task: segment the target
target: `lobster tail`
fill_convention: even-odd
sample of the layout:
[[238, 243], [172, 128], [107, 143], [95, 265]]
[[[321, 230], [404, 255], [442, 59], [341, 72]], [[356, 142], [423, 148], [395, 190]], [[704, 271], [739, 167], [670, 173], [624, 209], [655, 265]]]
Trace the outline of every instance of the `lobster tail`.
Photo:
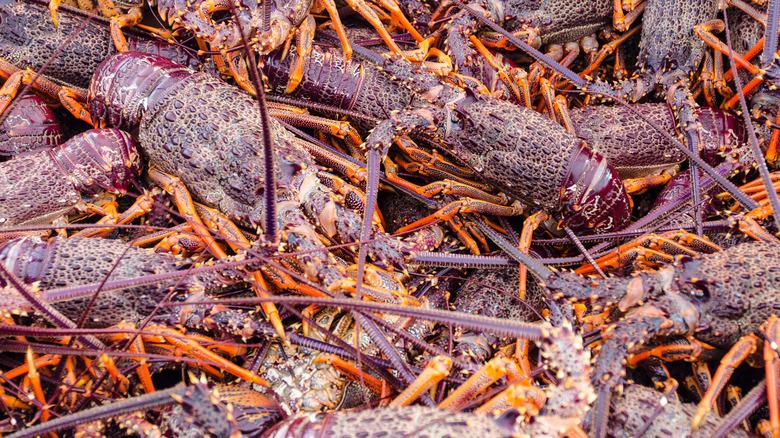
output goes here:
[[64, 145], [49, 152], [52, 157], [75, 186], [77, 190], [83, 193], [96, 194], [106, 191], [124, 193], [134, 179], [140, 175], [142, 167], [138, 146], [134, 139], [126, 132], [111, 128], [103, 128], [88, 131], [75, 137]]
[[561, 213], [564, 219], [561, 226], [567, 226], [576, 231], [591, 230], [597, 233], [608, 232], [623, 229], [629, 224], [631, 213], [631, 203], [622, 180], [614, 169], [602, 155], [592, 150], [582, 141], [570, 162], [569, 169], [563, 185], [560, 204]]
[[193, 74], [191, 70], [174, 63], [168, 59], [157, 55], [146, 55], [136, 52], [122, 52], [109, 57], [99, 65], [89, 87], [90, 115], [93, 121], [100, 126], [109, 126], [129, 131], [137, 130], [140, 121], [145, 113], [161, 95], [166, 93], [172, 86]]
[[39, 96], [27, 95], [22, 97], [0, 126], [0, 158], [12, 157], [21, 153], [41, 148], [49, 149], [58, 146], [64, 142], [64, 138], [61, 128], [52, 111]]

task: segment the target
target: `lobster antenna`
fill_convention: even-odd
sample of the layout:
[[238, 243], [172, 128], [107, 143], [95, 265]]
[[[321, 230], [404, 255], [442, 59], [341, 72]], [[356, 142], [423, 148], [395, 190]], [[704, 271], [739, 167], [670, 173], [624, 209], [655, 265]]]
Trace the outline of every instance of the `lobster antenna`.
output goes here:
[[[291, 295], [266, 298], [260, 297], [200, 301], [199, 304], [245, 305], [273, 301], [279, 304], [295, 304], [318, 305], [329, 307], [337, 307], [357, 311], [405, 316], [443, 324], [457, 324], [467, 330], [490, 332], [500, 336], [515, 337], [536, 341], [544, 339], [550, 326], [546, 323], [531, 323], [508, 319], [495, 318], [474, 314], [412, 306], [401, 306], [386, 303], [370, 301], [358, 301], [351, 298], [341, 298], [298, 296]], [[188, 305], [187, 303], [166, 303], [166, 306], [177, 306]]]
[[547, 281], [551, 276], [555, 275], [554, 271], [548, 268], [537, 261], [531, 256], [521, 251], [492, 228], [486, 224], [482, 218], [476, 215], [471, 214], [471, 218], [480, 229], [484, 233], [489, 237], [503, 250], [514, 259], [523, 265], [542, 282]]
[[735, 185], [720, 175], [697, 155], [686, 147], [675, 138], [617, 96], [610, 93], [606, 90], [594, 90], [589, 82], [575, 74], [570, 70], [540, 52], [501, 27], [476, 12], [459, 0], [451, 0], [457, 5], [474, 17], [481, 23], [504, 36], [507, 40], [550, 68], [584, 91], [603, 95], [626, 107], [672, 143], [696, 165], [714, 179], [728, 192], [742, 204], [752, 209], [761, 207]]
[[[750, 141], [751, 150], [756, 160], [762, 180], [768, 194], [773, 211], [776, 226], [780, 227], [780, 199], [774, 188], [763, 154], [757, 140], [754, 128], [746, 102], [739, 74], [735, 71], [733, 77], [736, 87], [745, 123]], [[780, 1], [775, 0], [771, 0], [768, 12], [767, 23], [765, 35], [765, 42], [763, 54], [769, 53], [771, 58], [770, 63], [774, 60], [774, 52], [777, 42], [777, 26], [778, 14], [780, 14]], [[725, 35], [731, 63], [735, 66], [734, 55], [728, 23], [728, 15], [725, 7], [724, 9]], [[762, 55], [762, 62], [765, 62], [766, 57]], [[768, 34], [773, 27], [774, 29], [772, 34]], [[774, 35], [773, 39], [769, 38]]]
[[19, 431], [9, 436], [16, 438], [31, 438], [44, 435], [96, 421], [115, 417], [129, 413], [148, 410], [176, 404], [175, 396], [181, 397], [185, 395], [188, 386], [178, 385], [173, 388], [161, 390], [135, 397], [102, 405], [80, 412], [51, 420]]
[[[235, 2], [228, 2], [240, 35], [247, 59], [248, 71], [256, 93], [261, 119], [263, 143], [264, 165], [264, 238], [266, 245], [278, 245], [278, 235], [276, 207], [277, 198], [276, 193], [275, 156], [273, 149], [273, 142], [271, 138], [271, 128], [264, 91], [264, 85], [258, 71], [257, 66], [253, 61], [252, 52], [243, 30], [242, 25], [238, 17]], [[239, 56], [236, 62], [242, 62]]]
[[[780, 27], [780, 23], [778, 23], [778, 17], [780, 17], [780, 1], [776, 0], [770, 0], [767, 9], [767, 19], [765, 27], [765, 33], [764, 46], [761, 60], [762, 64], [761, 67], [767, 69], [775, 60], [775, 52], [778, 42], [778, 27]], [[726, 30], [728, 36], [728, 23], [726, 20]], [[724, 8], [724, 19], [726, 16]]]

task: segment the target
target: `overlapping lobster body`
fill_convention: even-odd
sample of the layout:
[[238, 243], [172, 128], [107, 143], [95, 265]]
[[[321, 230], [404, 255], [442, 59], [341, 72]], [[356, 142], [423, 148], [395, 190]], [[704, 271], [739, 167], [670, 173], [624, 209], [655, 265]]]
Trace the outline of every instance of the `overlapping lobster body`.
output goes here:
[[[588, 229], [599, 232], [621, 229], [629, 224], [630, 204], [622, 182], [610, 164], [599, 154], [592, 151], [578, 138], [539, 113], [489, 96], [477, 95], [470, 91], [442, 84], [435, 76], [419, 71], [407, 61], [396, 58], [384, 61], [383, 72], [355, 61], [345, 62], [315, 49], [306, 62], [302, 81], [294, 93], [317, 102], [355, 111], [385, 120], [376, 126], [366, 143], [369, 147], [389, 147], [394, 137], [403, 134], [428, 135], [430, 125], [437, 127], [432, 135], [443, 142], [455, 158], [476, 170], [486, 182], [524, 204], [535, 206], [549, 212], [560, 211], [566, 225], [579, 232]], [[289, 79], [287, 64], [273, 55], [264, 70], [272, 87], [284, 91]]]
[[[138, 132], [141, 144], [152, 165], [164, 172], [176, 175], [191, 191], [195, 199], [209, 206], [217, 208], [243, 225], [255, 227], [262, 223], [265, 202], [277, 202], [279, 213], [276, 219], [290, 246], [297, 250], [313, 250], [323, 248], [312, 227], [315, 223], [323, 232], [344, 242], [359, 241], [360, 219], [357, 213], [347, 208], [318, 180], [316, 164], [311, 156], [292, 135], [272, 119], [269, 126], [273, 143], [277, 189], [277, 194], [263, 194], [265, 156], [262, 151], [263, 131], [256, 102], [248, 95], [206, 74], [195, 73], [162, 57], [131, 52], [111, 56], [99, 67], [90, 87], [90, 112], [98, 123], [121, 127]], [[400, 242], [390, 239], [382, 239], [369, 243], [370, 253], [390, 266], [403, 266], [403, 259], [399, 251]], [[332, 284], [342, 275], [334, 268], [318, 270], [315, 275], [326, 284]], [[316, 256], [306, 255], [309, 266], [321, 266]]]
[[[166, 254], [158, 254], [151, 250], [132, 246], [120, 240], [75, 237], [66, 239], [55, 238], [47, 242], [34, 238], [24, 237], [0, 243], [0, 262], [26, 284], [38, 283], [42, 290], [93, 284], [97, 285], [106, 280], [141, 279], [145, 276], [186, 270], [188, 266], [179, 258]], [[101, 291], [85, 322], [86, 327], [108, 327], [122, 322], [139, 323], [156, 310], [158, 320], [178, 324], [177, 315], [179, 308], [163, 308], [158, 306], [170, 294], [172, 301], [182, 301], [198, 290], [204, 290], [208, 282], [193, 276], [116, 290]], [[85, 297], [66, 300], [51, 299], [52, 306], [74, 322], [81, 318], [91, 298], [90, 294]], [[5, 311], [33, 311], [21, 296], [6, 293], [4, 300]], [[6, 280], [0, 280], [2, 287], [7, 285]], [[47, 302], [47, 296], [45, 291], [42, 297]], [[19, 306], [13, 309], [16, 299]]]
[[141, 171], [142, 166], [137, 144], [128, 133], [112, 128], [89, 130], [73, 138], [64, 144], [54, 149], [25, 154], [0, 164], [0, 226], [47, 223], [71, 210], [82, 200], [82, 196], [98, 195], [104, 192], [124, 193]]

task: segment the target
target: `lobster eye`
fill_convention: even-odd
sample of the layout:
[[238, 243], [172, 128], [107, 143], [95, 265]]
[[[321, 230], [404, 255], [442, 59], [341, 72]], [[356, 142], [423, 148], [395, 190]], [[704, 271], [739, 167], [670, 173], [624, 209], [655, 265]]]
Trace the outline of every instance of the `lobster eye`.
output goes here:
[[699, 300], [709, 300], [710, 296], [710, 291], [707, 283], [703, 281], [695, 282], [695, 289], [690, 293], [693, 297]]

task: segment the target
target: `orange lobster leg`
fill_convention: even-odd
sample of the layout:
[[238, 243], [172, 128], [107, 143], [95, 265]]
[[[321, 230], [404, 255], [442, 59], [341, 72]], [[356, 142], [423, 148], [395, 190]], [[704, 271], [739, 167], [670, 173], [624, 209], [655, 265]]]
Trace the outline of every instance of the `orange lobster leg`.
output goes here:
[[[207, 349], [200, 344], [209, 339], [201, 336], [189, 335], [184, 334], [174, 329], [162, 326], [153, 325], [145, 327], [144, 331], [155, 333], [156, 334], [142, 334], [140, 337], [146, 342], [160, 344], [167, 344], [175, 347], [184, 356], [196, 359], [210, 364], [214, 364], [224, 371], [249, 382], [261, 385], [267, 387], [271, 387], [266, 381], [255, 374], [245, 369], [240, 367]], [[122, 335], [117, 335], [118, 339], [126, 338], [133, 335], [136, 329], [128, 327], [128, 334]]]
[[374, 377], [359, 370], [353, 365], [334, 355], [327, 354], [323, 354], [313, 361], [316, 363], [328, 363], [353, 381], [363, 381], [368, 389], [376, 393], [382, 393], [383, 382], [375, 377]]
[[[660, 262], [673, 262], [673, 255], [684, 254], [693, 256], [700, 252], [712, 253], [722, 249], [707, 239], [682, 231], [670, 231], [659, 235], [649, 234], [641, 236], [621, 246], [612, 252], [596, 260], [597, 265], [608, 270], [617, 269], [634, 260], [638, 260], [644, 264], [654, 264]], [[594, 272], [593, 268], [587, 263], [575, 271], [578, 275], [587, 275]]]
[[7, 78], [7, 80], [0, 90], [0, 114], [4, 111], [16, 95], [21, 86], [31, 83], [35, 77], [35, 81], [33, 87], [40, 92], [52, 99], [58, 100], [63, 106], [77, 118], [93, 126], [89, 113], [80, 102], [86, 102], [88, 97], [86, 91], [77, 90], [67, 87], [63, 87], [39, 75], [36, 79], [36, 73], [31, 70], [22, 70], [5, 60], [0, 58], [0, 76]]
[[[613, 27], [620, 32], [626, 31], [636, 19], [646, 6], [646, 2], [642, 1], [627, 2], [623, 2], [620, 0], [614, 0], [613, 11]], [[624, 13], [629, 10], [628, 14]]]
[[[544, 222], [549, 219], [549, 215], [547, 213], [540, 211], [528, 217], [524, 222], [523, 228], [520, 236], [519, 249], [524, 253], [528, 254], [530, 250], [532, 236], [534, 231]], [[526, 292], [527, 270], [523, 265], [519, 265], [519, 295], [521, 299], [524, 299]]]
[[778, 352], [778, 342], [780, 342], [780, 320], [777, 316], [773, 315], [761, 326], [761, 331], [765, 338], [764, 345], [764, 359], [766, 366], [767, 397], [768, 401], [771, 431], [773, 437], [780, 436], [780, 390], [778, 389], [780, 373], [780, 356]]
[[474, 46], [496, 72], [501, 80], [512, 93], [522, 106], [529, 108], [531, 107], [531, 95], [530, 85], [526, 78], [509, 71], [482, 43], [475, 35], [471, 35], [469, 39]]
[[[180, 212], [192, 226], [199, 238], [203, 240], [217, 258], [226, 258], [227, 254], [212, 238], [197, 212], [191, 197], [181, 181], [175, 177], [151, 168], [148, 173], [151, 179], [157, 183], [165, 190], [174, 196]], [[234, 225], [227, 225], [230, 221], [226, 219], [217, 224], [222, 227], [223, 232], [231, 231], [229, 234], [231, 243], [246, 250], [252, 247], [247, 240]], [[261, 305], [266, 313], [281, 339], [285, 339], [284, 328], [274, 303], [267, 302]], [[270, 297], [261, 274], [254, 271], [253, 276], [256, 283], [254, 289], [258, 296], [265, 298]], [[224, 215], [215, 215], [215, 217], [224, 218]]]
[[717, 396], [722, 390], [731, 375], [739, 364], [756, 351], [758, 338], [754, 335], [749, 335], [739, 340], [721, 360], [721, 364], [712, 380], [712, 384], [699, 404], [698, 409], [692, 420], [692, 425], [693, 429], [697, 429], [704, 417], [714, 405]]
[[32, 387], [36, 399], [43, 405], [44, 409], [41, 418], [45, 423], [50, 417], [50, 412], [48, 408], [46, 408], [46, 398], [43, 391], [40, 380], [40, 377], [36, 367], [32, 349], [28, 347], [26, 355], [26, 360], [28, 367], [28, 377]]
[[[119, 216], [107, 216], [98, 221], [99, 224], [124, 225], [127, 224], [140, 217], [150, 212], [154, 202], [153, 198], [149, 195], [144, 194], [138, 197], [131, 207]], [[80, 231], [71, 237], [105, 237], [115, 229], [115, 227], [109, 227], [98, 229], [87, 229]]]
[[473, 412], [478, 413], [490, 414], [494, 412], [503, 412], [516, 407], [530, 417], [536, 415], [546, 401], [547, 397], [545, 391], [540, 388], [535, 387], [526, 381], [520, 381], [512, 384], [506, 389], [499, 394], [482, 405]]
[[392, 407], [398, 407], [408, 405], [419, 397], [449, 374], [452, 364], [452, 360], [444, 356], [435, 356], [429, 363], [415, 380], [387, 406]]
[[517, 368], [517, 366], [510, 360], [502, 356], [498, 356], [490, 360], [444, 400], [438, 405], [439, 409], [443, 409], [455, 411], [461, 408], [473, 398], [476, 394], [485, 389], [490, 385], [509, 373], [510, 368]]

